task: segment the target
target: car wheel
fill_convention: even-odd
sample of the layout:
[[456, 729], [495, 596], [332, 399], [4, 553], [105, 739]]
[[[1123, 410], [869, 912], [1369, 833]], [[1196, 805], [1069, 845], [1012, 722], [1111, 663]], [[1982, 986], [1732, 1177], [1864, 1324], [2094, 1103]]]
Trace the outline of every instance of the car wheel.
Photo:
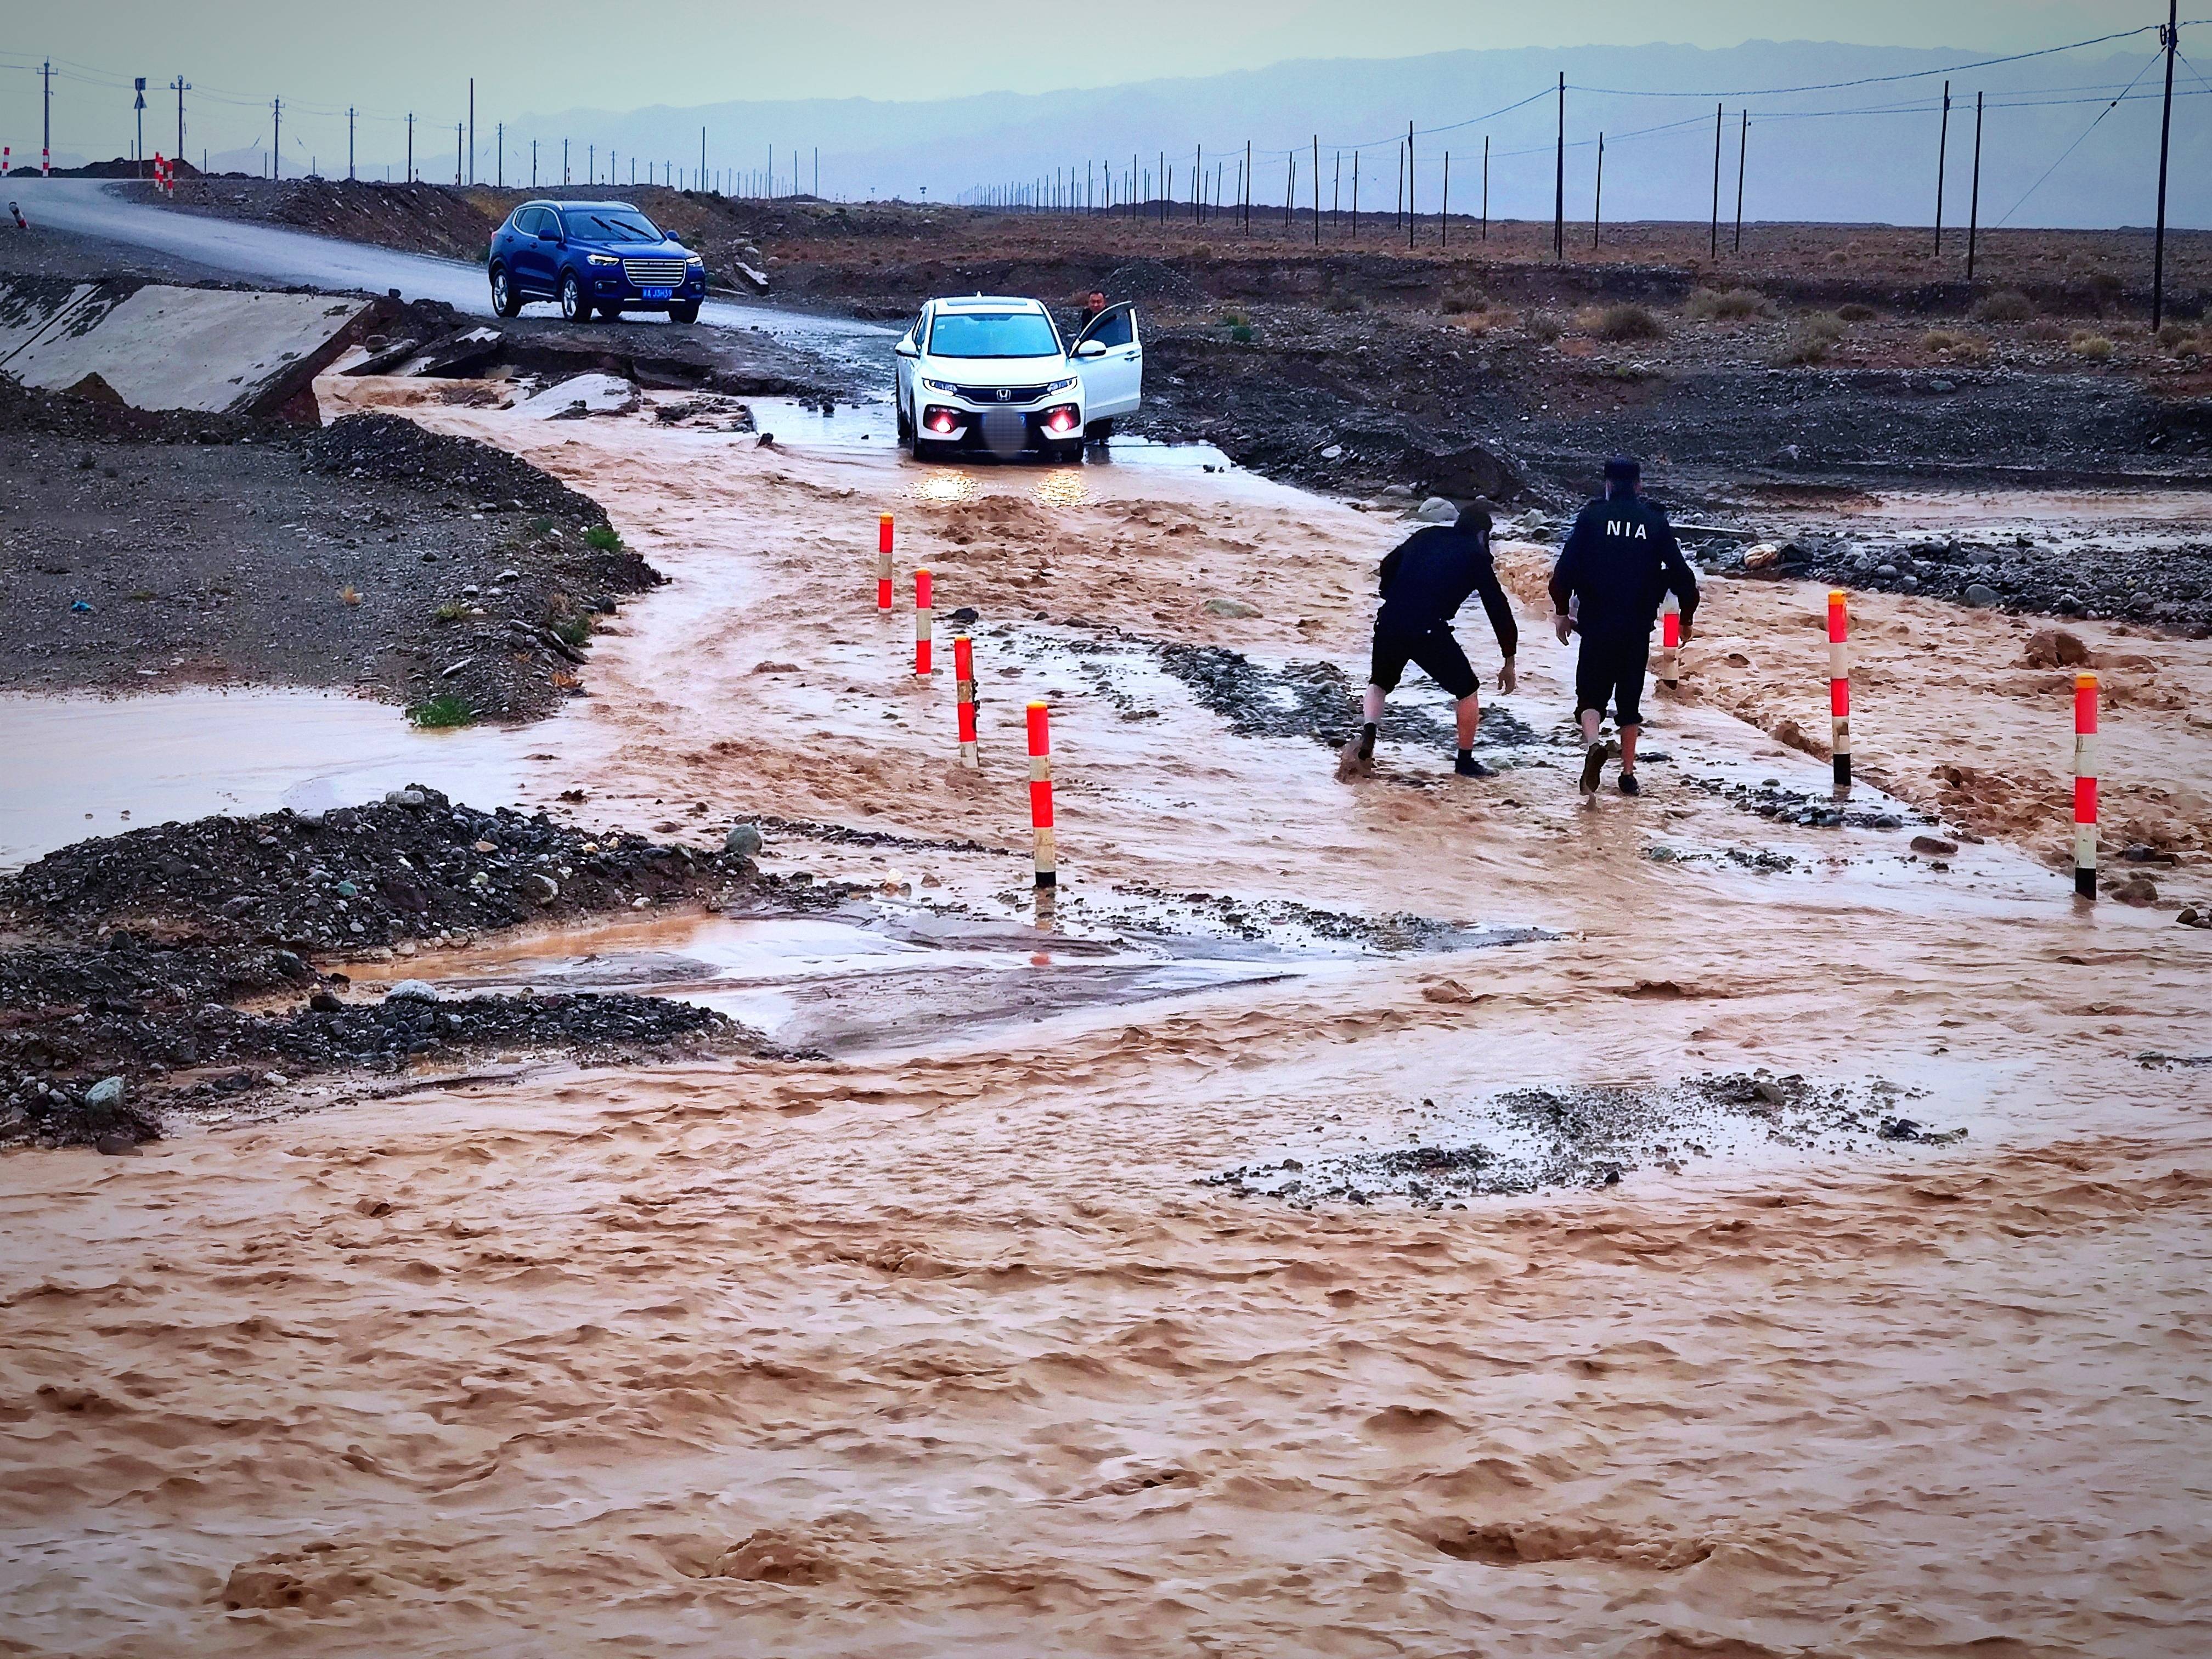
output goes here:
[[910, 442], [915, 437], [915, 428], [902, 403], [896, 409], [896, 441], [902, 444]]
[[574, 271], [563, 272], [559, 290], [559, 301], [562, 315], [565, 320], [584, 324], [591, 320], [593, 307], [584, 294]]
[[668, 314], [672, 321], [684, 325], [695, 324], [697, 320], [700, 310], [700, 303], [696, 301], [672, 304], [669, 307]]
[[489, 276], [495, 313], [500, 317], [510, 319], [519, 315], [522, 304], [520, 294], [512, 286], [507, 270], [503, 266], [494, 268]]
[[1103, 441], [1111, 436], [1114, 429], [1114, 422], [1111, 418], [1091, 421], [1085, 425], [1085, 438], [1086, 441]]
[[1079, 441], [1066, 443], [1048, 443], [1042, 446], [1042, 453], [1048, 462], [1063, 465], [1081, 464], [1084, 453], [1084, 444]]
[[911, 441], [911, 455], [916, 462], [929, 462], [936, 460], [940, 446], [934, 442], [923, 439], [917, 432]]

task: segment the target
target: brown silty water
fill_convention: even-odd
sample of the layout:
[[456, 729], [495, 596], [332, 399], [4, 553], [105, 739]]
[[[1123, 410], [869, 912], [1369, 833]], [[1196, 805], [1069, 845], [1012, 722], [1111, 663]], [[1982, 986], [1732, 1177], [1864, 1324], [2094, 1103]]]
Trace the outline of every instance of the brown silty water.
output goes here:
[[[591, 698], [522, 735], [521, 798], [644, 829], [757, 816], [888, 832], [889, 844], [780, 830], [763, 860], [876, 890], [841, 926], [983, 929], [904, 991], [718, 918], [416, 962], [408, 971], [497, 985], [598, 963], [852, 1016], [819, 1059], [537, 1072], [157, 1144], [136, 1160], [63, 1152], [6, 1161], [6, 1642], [19, 1653], [365, 1653], [2197, 1654], [2212, 1626], [2205, 1343], [2208, 1256], [2207, 936], [2154, 911], [2067, 898], [2068, 693], [2021, 660], [2027, 623], [1899, 598], [1856, 599], [1863, 803], [1901, 826], [1822, 828], [1747, 811], [1741, 788], [1824, 793], [1826, 763], [1769, 734], [1826, 732], [1820, 593], [1798, 585], [1713, 583], [1674, 700], [1653, 696], [1644, 798], [1576, 804], [1567, 654], [1543, 626], [1538, 550], [1508, 551], [1524, 631], [1521, 686], [1486, 732], [1497, 780], [1450, 779], [1432, 685], [1407, 687], [1376, 780], [1341, 786], [1298, 701], [1319, 664], [1361, 678], [1374, 563], [1405, 526], [1244, 477], [1163, 468], [934, 468], [629, 422], [520, 423], [492, 410], [416, 413], [517, 450], [593, 494], [672, 582], [594, 647]], [[1877, 1097], [1949, 1140], [1778, 1133], [1755, 1105], [1725, 1145], [1673, 1125], [1618, 1177], [1504, 1195], [1279, 1197], [1207, 1178], [1261, 1165], [1361, 1170], [1405, 1149], [1507, 1146], [1502, 1097], [1606, 1088], [1617, 1111], [1690, 1082], [1763, 1070], [1784, 1101], [1806, 1082]], [[2166, 897], [2199, 896], [2212, 646], [2082, 626], [2107, 670], [2107, 822], [2183, 860], [2154, 871]], [[1468, 931], [1410, 950], [1259, 927], [1272, 970], [1154, 996], [1011, 1006], [993, 975], [1146, 929], [1187, 940], [1224, 894], [1263, 918], [1412, 915]], [[975, 606], [984, 768], [956, 766], [951, 685], [913, 677], [907, 571], [927, 560], [943, 615]], [[1052, 702], [1064, 893], [1052, 933], [1028, 928], [1024, 702]], [[1228, 647], [1267, 672], [1232, 718], [1171, 665], [1171, 646]], [[875, 520], [900, 520], [901, 611], [872, 612]], [[1986, 836], [1933, 861], [1905, 846], [1924, 816]]]

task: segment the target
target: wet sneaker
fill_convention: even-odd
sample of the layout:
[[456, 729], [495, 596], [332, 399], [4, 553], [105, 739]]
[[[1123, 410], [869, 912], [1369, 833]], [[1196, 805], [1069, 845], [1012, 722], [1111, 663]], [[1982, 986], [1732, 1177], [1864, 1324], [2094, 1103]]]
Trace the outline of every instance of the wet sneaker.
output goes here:
[[1603, 741], [1590, 744], [1587, 750], [1580, 781], [1580, 791], [1585, 795], [1594, 795], [1599, 787], [1603, 763], [1607, 757], [1607, 746]]
[[1640, 787], [1634, 774], [1624, 771], [1619, 777], [1618, 785], [1620, 791], [1623, 795], [1633, 797], [1640, 794]]
[[1357, 758], [1363, 762], [1370, 762], [1373, 757], [1376, 736], [1376, 728], [1374, 723], [1367, 723], [1363, 726], [1358, 742], [1356, 751]]
[[1495, 771], [1474, 757], [1471, 751], [1460, 751], [1455, 755], [1454, 769], [1456, 775], [1477, 778], [1487, 778], [1496, 776]]

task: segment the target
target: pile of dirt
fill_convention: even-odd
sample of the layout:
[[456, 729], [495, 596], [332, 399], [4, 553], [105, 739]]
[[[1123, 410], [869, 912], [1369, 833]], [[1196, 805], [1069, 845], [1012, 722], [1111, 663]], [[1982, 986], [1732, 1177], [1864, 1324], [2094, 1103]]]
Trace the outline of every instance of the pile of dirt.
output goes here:
[[288, 226], [344, 240], [461, 259], [481, 260], [504, 208], [489, 214], [465, 191], [425, 183], [403, 184], [311, 178], [281, 181], [217, 176], [180, 179], [176, 191], [166, 204], [180, 210]]
[[281, 421], [191, 411], [147, 411], [118, 403], [75, 397], [29, 386], [0, 374], [0, 434], [164, 443], [230, 444], [243, 439], [275, 442], [293, 428]]
[[408, 940], [499, 930], [533, 919], [554, 921], [654, 903], [702, 899], [756, 878], [747, 860], [657, 843], [623, 830], [594, 834], [505, 808], [489, 812], [455, 805], [437, 790], [411, 785], [376, 803], [311, 815], [286, 811], [252, 817], [217, 817], [139, 830], [64, 848], [0, 879], [0, 913], [13, 927], [75, 938], [118, 928], [225, 945], [276, 945], [302, 954], [366, 951]]
[[1182, 270], [1158, 259], [1138, 259], [1118, 265], [1103, 278], [1101, 290], [1109, 302], [1133, 301], [1179, 308], [1203, 305], [1206, 296], [1197, 280]]
[[373, 412], [347, 416], [304, 439], [301, 446], [309, 465], [316, 471], [359, 480], [434, 486], [465, 495], [471, 500], [603, 525], [608, 516], [599, 504], [507, 452], [466, 437], [434, 432], [398, 416]]
[[[0, 879], [0, 1138], [57, 1144], [131, 1143], [156, 1133], [160, 1109], [276, 1086], [313, 1073], [392, 1070], [479, 1050], [550, 1050], [588, 1055], [763, 1046], [730, 1020], [690, 1005], [625, 994], [439, 999], [427, 986], [359, 1002], [334, 961], [413, 953], [416, 939], [454, 945], [522, 926], [696, 902], [744, 907], [786, 893], [744, 858], [655, 843], [626, 832], [592, 833], [510, 811], [480, 811], [414, 786], [374, 803], [320, 813], [205, 817], [74, 844]], [[111, 1079], [147, 1087], [135, 1112], [118, 1112]], [[840, 888], [811, 886], [787, 896], [797, 906], [835, 902]]]

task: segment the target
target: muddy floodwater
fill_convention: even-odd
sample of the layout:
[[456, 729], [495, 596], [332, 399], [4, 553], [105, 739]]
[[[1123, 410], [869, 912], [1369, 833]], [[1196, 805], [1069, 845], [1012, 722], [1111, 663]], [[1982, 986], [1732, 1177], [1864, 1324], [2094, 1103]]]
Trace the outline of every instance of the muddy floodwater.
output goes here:
[[[2080, 623], [2103, 669], [2106, 857], [2154, 896], [2078, 907], [2069, 895], [2072, 673], [2035, 665], [2035, 620], [1885, 593], [1854, 598], [1856, 795], [1830, 812], [1823, 592], [1802, 582], [1713, 580], [1674, 695], [1650, 692], [1643, 795], [1577, 802], [1571, 659], [1546, 625], [1540, 548], [1501, 550], [1522, 625], [1519, 689], [1495, 697], [1496, 647], [1470, 615], [1492, 779], [1451, 775], [1443, 694], [1418, 678], [1394, 699], [1372, 779], [1337, 781], [1381, 558], [1405, 523], [1200, 464], [915, 467], [860, 422], [775, 444], [635, 418], [544, 423], [457, 406], [411, 413], [519, 452], [593, 495], [671, 583], [623, 609], [592, 648], [591, 695], [541, 725], [427, 748], [386, 708], [329, 704], [328, 754], [286, 736], [192, 768], [121, 761], [87, 824], [377, 788], [399, 767], [453, 794], [716, 846], [732, 821], [760, 822], [764, 869], [851, 890], [802, 915], [659, 916], [356, 965], [363, 990], [404, 971], [458, 996], [603, 988], [706, 1000], [778, 1038], [781, 1054], [595, 1067], [539, 1061], [377, 1099], [179, 1128], [131, 1158], [66, 1150], [0, 1158], [3, 1644], [15, 1654], [1629, 1655], [2198, 1655], [2212, 1644], [2212, 933], [2176, 921], [2211, 894], [2212, 643]], [[17, 729], [209, 750], [219, 702], [6, 713]], [[1024, 707], [1049, 705], [1061, 888], [1044, 911], [1031, 890]], [[948, 618], [973, 611], [982, 765], [958, 766]], [[80, 776], [54, 744], [9, 848], [67, 834], [52, 779]], [[912, 568], [935, 577], [939, 672], [913, 672]], [[897, 520], [897, 609], [874, 611], [877, 518]], [[383, 392], [325, 380], [333, 415]]]

